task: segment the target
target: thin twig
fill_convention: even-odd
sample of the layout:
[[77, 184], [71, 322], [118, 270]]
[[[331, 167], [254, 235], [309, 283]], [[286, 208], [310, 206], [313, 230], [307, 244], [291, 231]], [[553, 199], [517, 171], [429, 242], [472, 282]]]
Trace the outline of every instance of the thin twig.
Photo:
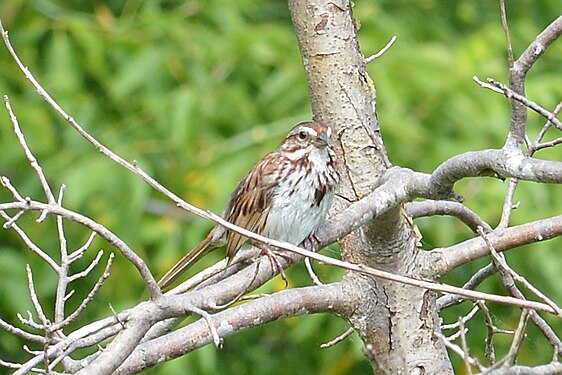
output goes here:
[[519, 206], [513, 204], [513, 200], [515, 193], [519, 180], [515, 178], [510, 178], [504, 197], [504, 200], [502, 208], [502, 213], [499, 224], [498, 224], [497, 228], [501, 229], [506, 228], [510, 225], [509, 224], [513, 210]]
[[490, 253], [496, 264], [496, 266], [501, 273], [505, 272], [512, 278], [522, 284], [533, 293], [542, 300], [548, 305], [552, 307], [558, 316], [562, 318], [562, 309], [553, 301], [544, 294], [530, 283], [522, 276], [515, 272], [507, 263], [503, 254], [499, 254], [489, 240], [487, 234], [480, 230], [480, 234], [486, 243], [490, 250]]
[[538, 151], [547, 148], [553, 147], [558, 145], [562, 143], [562, 137], [561, 137], [553, 140], [541, 143], [536, 144], [532, 146], [533, 151]]
[[17, 318], [19, 319], [21, 323], [30, 327], [41, 331], [45, 330], [45, 326], [46, 325], [35, 322], [33, 318], [33, 314], [28, 309], [27, 314], [28, 318], [25, 318], [19, 313], [16, 314]]
[[502, 84], [502, 83], [491, 78], [487, 78], [488, 84], [484, 83], [474, 75], [473, 80], [478, 83], [481, 87], [489, 89], [493, 91], [501, 94], [510, 99], [516, 100], [527, 107], [533, 110], [539, 114], [544, 117], [553, 124], [560, 130], [562, 130], [562, 122], [556, 118], [554, 114], [533, 101], [530, 100], [523, 95], [517, 93], [508, 87]]
[[[460, 319], [465, 324], [475, 316], [479, 310], [479, 308], [475, 303], [475, 305], [469, 313], [455, 322], [450, 324], [441, 325], [441, 330], [450, 330], [459, 328], [460, 324]], [[480, 301], [475, 301], [478, 302]]]
[[25, 201], [25, 198], [23, 198], [11, 183], [10, 179], [5, 176], [0, 176], [0, 184], [6, 188], [11, 192], [14, 197], [17, 201], [21, 202]]
[[185, 308], [190, 312], [194, 313], [202, 317], [206, 322], [209, 328], [215, 347], [222, 348], [223, 342], [219, 335], [216, 327], [214, 323], [211, 315], [205, 311], [195, 306], [192, 305]]
[[50, 323], [49, 319], [47, 318], [39, 301], [37, 294], [35, 290], [31, 268], [28, 263], [26, 266], [28, 281], [28, 286], [32, 302], [40, 320], [46, 328]]
[[514, 364], [516, 360], [518, 354], [520, 350], [521, 345], [525, 337], [525, 333], [527, 322], [529, 317], [528, 310], [524, 309], [521, 314], [517, 329], [515, 331], [514, 337], [512, 343], [508, 352], [504, 360], [503, 359], [504, 366], [510, 366]]
[[350, 327], [343, 333], [332, 340], [329, 341], [320, 345], [320, 348], [329, 348], [334, 346], [346, 339], [348, 337], [356, 331], [354, 329]]
[[[462, 288], [472, 290], [489, 277], [497, 272], [497, 270], [494, 264], [491, 263], [477, 271], [463, 286]], [[445, 295], [437, 299], [437, 309], [441, 310], [459, 303], [463, 302], [465, 298], [459, 295]]]
[[26, 340], [33, 341], [43, 345], [47, 342], [43, 336], [36, 335], [25, 331], [12, 325], [0, 318], [0, 328], [14, 335], [16, 335]]
[[372, 55], [365, 59], [365, 63], [368, 64], [380, 57], [389, 50], [394, 43], [397, 39], [397, 35], [394, 35], [390, 40], [380, 51], [375, 54]]
[[[14, 114], [8, 96], [4, 95], [5, 106], [8, 112], [11, 122], [13, 126], [14, 132], [31, 166], [34, 170], [38, 178], [49, 203], [54, 204], [55, 202], [55, 198], [50, 187], [41, 167], [38, 163], [37, 160], [27, 145], [24, 135], [19, 126], [18, 120]], [[0, 29], [6, 37], [1, 26], [1, 21], [0, 24]]]
[[493, 344], [493, 337], [495, 333], [495, 327], [488, 308], [482, 301], [478, 305], [484, 316], [487, 329], [487, 333], [485, 341], [486, 348], [485, 353], [486, 358], [490, 361], [490, 363], [494, 364], [496, 360], [495, 351]]
[[85, 252], [91, 245], [96, 235], [96, 232], [91, 232], [91, 233], [84, 245], [79, 248], [71, 253], [70, 255], [69, 262], [73, 263], [74, 262], [82, 257]]
[[450, 342], [442, 333], [436, 332], [433, 334], [442, 341], [446, 347], [462, 358], [466, 358], [467, 362], [472, 366], [477, 368], [480, 371], [485, 371], [486, 369], [477, 359], [469, 356], [465, 357], [464, 351], [457, 345]]
[[472, 368], [471, 364], [469, 360], [470, 356], [469, 354], [469, 350], [466, 339], [466, 330], [464, 322], [462, 318], [459, 318], [458, 322], [459, 324], [459, 330], [461, 341], [461, 346], [463, 353], [463, 360], [465, 365], [466, 371], [468, 375], [472, 375]]
[[[8, 219], [7, 220], [3, 226], [4, 229], [8, 229], [12, 227], [17, 221], [18, 219], [24, 215], [26, 211], [24, 210], [20, 210], [12, 217]], [[3, 210], [2, 213], [4, 213]]]
[[[18, 225], [14, 223], [11, 227], [20, 237], [24, 243], [32, 252], [36, 254], [52, 268], [56, 272], [58, 272], [59, 266], [53, 258], [52, 258], [34, 243], [24, 231]], [[0, 211], [0, 215], [7, 220], [11, 217], [4, 212], [5, 211]]]
[[103, 250], [99, 250], [96, 256], [92, 262], [82, 271], [74, 274], [68, 277], [69, 282], [71, 282], [77, 280], [77, 279], [86, 277], [99, 263], [100, 260], [103, 255]]
[[306, 269], [312, 281], [315, 285], [323, 285], [324, 283], [320, 280], [318, 276], [315, 272], [312, 265], [310, 258], [306, 257], [305, 257], [304, 261]]
[[509, 67], [512, 68], [514, 64], [514, 58], [512, 44], [508, 24], [507, 17], [506, 13], [505, 0], [500, 0], [500, 11], [501, 21], [505, 36], [507, 45], [508, 59]]
[[[552, 125], [551, 121], [547, 120], [545, 124], [536, 137], [534, 143], [536, 145], [540, 143]], [[562, 101], [560, 101], [552, 112], [554, 116], [558, 116], [558, 115], [562, 109]], [[531, 156], [534, 152], [531, 150], [537, 147], [532, 145], [529, 151]]]
[[[65, 312], [65, 304], [68, 284], [72, 281], [68, 276], [70, 264], [68, 254], [68, 249], [66, 237], [64, 229], [63, 217], [57, 214], [56, 219], [56, 225], [59, 243], [60, 265], [57, 275], [58, 276], [55, 301], [55, 307], [54, 322], [58, 323], [64, 320]], [[56, 204], [61, 207], [65, 190], [65, 185], [61, 185]]]
[[[22, 365], [18, 363], [16, 363], [5, 361], [1, 359], [0, 360], [0, 366], [7, 368], [14, 369], [18, 369], [22, 367]], [[33, 368], [30, 370], [36, 373], [40, 373], [41, 374], [46, 373], [46, 370], [41, 369], [37, 368]], [[55, 372], [54, 372], [50, 372], [50, 374], [59, 374]]]
[[114, 259], [114, 254], [110, 253], [106, 266], [102, 274], [94, 285], [91, 290], [74, 312], [64, 319], [63, 321], [55, 323], [51, 328], [54, 331], [60, 329], [73, 322], [81, 313], [94, 298], [97, 293], [110, 275], [109, 271]]

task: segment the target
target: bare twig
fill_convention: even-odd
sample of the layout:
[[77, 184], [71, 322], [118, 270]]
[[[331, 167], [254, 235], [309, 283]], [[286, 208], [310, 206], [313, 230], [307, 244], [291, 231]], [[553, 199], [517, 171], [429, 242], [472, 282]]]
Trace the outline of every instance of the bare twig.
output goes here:
[[485, 355], [492, 364], [494, 364], [496, 360], [495, 355], [495, 350], [493, 344], [493, 337], [496, 332], [496, 328], [494, 324], [489, 310], [483, 301], [478, 301], [477, 304], [480, 310], [484, 316], [487, 328], [487, 333], [485, 341], [486, 346]]
[[[56, 201], [54, 196], [40, 165], [38, 164], [37, 160], [34, 156], [30, 149], [27, 145], [24, 135], [19, 126], [18, 121], [12, 110], [11, 105], [9, 99], [6, 94], [4, 97], [5, 106], [9, 114], [11, 122], [13, 126], [14, 131], [21, 146], [31, 166], [34, 170], [39, 179], [41, 185], [49, 203], [53, 204]], [[0, 21], [0, 31], [2, 31], [2, 35], [7, 37], [7, 34], [5, 34]]]
[[312, 265], [310, 258], [306, 257], [305, 257], [304, 261], [306, 269], [312, 281], [315, 285], [323, 285], [324, 283], [320, 280], [318, 276], [315, 272]]
[[197, 307], [192, 305], [187, 307], [188, 310], [202, 317], [206, 322], [208, 326], [212, 336], [215, 347], [221, 348], [223, 344], [223, 340], [220, 337], [211, 315], [205, 311]]
[[[57, 273], [58, 277], [55, 300], [55, 307], [54, 322], [57, 323], [64, 320], [65, 312], [65, 305], [68, 285], [72, 280], [68, 277], [70, 264], [68, 252], [67, 242], [64, 229], [63, 221], [63, 217], [57, 214], [56, 219], [56, 225], [59, 243], [60, 262], [60, 266]], [[66, 185], [61, 185], [58, 197], [56, 204], [61, 207]]]
[[[18, 363], [9, 362], [4, 360], [0, 359], [0, 366], [7, 368], [14, 369], [18, 369], [22, 367], [22, 365]], [[32, 368], [31, 371], [42, 374], [47, 372], [45, 370], [37, 368]], [[58, 374], [54, 372], [53, 372], [49, 372], [52, 374]]]
[[0, 328], [14, 335], [16, 335], [26, 340], [33, 341], [43, 345], [46, 343], [45, 337], [33, 334], [32, 334], [14, 326], [1, 319], [0, 320]]
[[532, 66], [534, 65], [547, 49], [562, 33], [562, 15], [559, 16], [544, 29], [527, 48], [516, 61], [514, 65], [514, 69], [517, 73], [516, 74], [524, 77]]
[[24, 202], [26, 199], [21, 196], [13, 186], [8, 178], [4, 176], [0, 176], [0, 183], [10, 191], [16, 200], [20, 202]]
[[93, 261], [82, 271], [74, 274], [68, 277], [69, 282], [71, 282], [77, 280], [77, 279], [86, 277], [99, 263], [100, 260], [103, 255], [103, 250], [99, 250], [97, 254]]
[[548, 148], [556, 146], [562, 143], [562, 137], [561, 137], [553, 140], [536, 144], [532, 146], [533, 151], [537, 151], [541, 150], [545, 148]]
[[26, 265], [26, 268], [28, 280], [28, 285], [31, 298], [34, 307], [37, 313], [39, 318], [42, 322], [43, 326], [46, 327], [51, 324], [49, 320], [44, 313], [43, 309], [40, 303], [35, 289], [31, 267], [28, 265]]
[[35, 322], [33, 318], [33, 314], [28, 309], [27, 314], [27, 318], [25, 318], [19, 313], [16, 314], [16, 315], [22, 324], [26, 325], [32, 328], [43, 331], [45, 329], [45, 325]]
[[113, 261], [114, 255], [113, 253], [110, 253], [106, 266], [102, 274], [92, 288], [92, 289], [72, 314], [71, 314], [63, 320], [52, 325], [51, 330], [55, 331], [73, 322], [81, 313], [94, 298], [97, 293], [110, 275], [109, 271]]
[[472, 370], [469, 352], [469, 350], [466, 339], [466, 330], [465, 326], [464, 321], [461, 317], [458, 321], [459, 325], [459, 330], [461, 341], [461, 347], [463, 354], [463, 360], [465, 364], [465, 368], [467, 372], [468, 375], [473, 375]]
[[[12, 217], [11, 218], [7, 217], [9, 215], [6, 215], [7, 219], [6, 223], [3, 226], [4, 229], [8, 229], [10, 228], [16, 223], [18, 219], [24, 215], [26, 211], [24, 210], [20, 210]], [[4, 212], [1, 213], [4, 214]]]
[[92, 232], [83, 246], [82, 246], [70, 254], [69, 262], [73, 262], [81, 258], [85, 252], [91, 245], [97, 233], [93, 232]]
[[[14, 375], [21, 375], [26, 374], [43, 361], [45, 357], [51, 358], [59, 356], [63, 356], [77, 349], [88, 347], [99, 344], [104, 340], [117, 334], [123, 328], [116, 321], [115, 317], [111, 317], [95, 322], [91, 323], [83, 327], [78, 329], [72, 333], [65, 339], [49, 347], [46, 352], [42, 352], [25, 363], [21, 367]], [[128, 319], [128, 315], [129, 311], [125, 311], [120, 314], [120, 319]]]
[[[520, 97], [525, 97], [525, 83], [528, 72], [543, 54], [549, 46], [559, 37], [562, 32], [562, 16], [560, 16], [550, 24], [542, 31], [513, 64], [510, 68], [509, 73], [509, 89]], [[526, 135], [527, 117], [527, 110], [526, 106], [514, 97], [511, 97], [511, 118], [509, 132], [504, 147], [511, 152], [520, 152]]]
[[552, 307], [558, 316], [562, 318], [562, 309], [556, 305], [557, 304], [541, 292], [524, 278], [515, 272], [507, 263], [503, 254], [499, 254], [489, 240], [487, 235], [481, 229], [479, 233], [486, 243], [490, 251], [490, 253], [496, 264], [497, 269], [503, 274], [507, 274], [513, 279], [519, 282], [532, 292], [547, 304]]
[[[548, 120], [547, 120], [545, 124], [536, 137], [534, 143], [529, 146], [529, 154], [530, 156], [534, 154], [534, 153], [538, 148], [538, 146], [546, 134], [546, 133], [550, 128], [552, 124], [552, 122]], [[562, 101], [560, 101], [557, 105], [552, 112], [554, 116], [558, 116], [558, 115], [562, 109]], [[550, 146], [545, 146], [542, 148], [547, 147], [552, 147]]]
[[104, 226], [85, 216], [57, 205], [52, 205], [29, 200], [30, 201], [22, 202], [0, 203], [0, 211], [12, 209], [26, 209], [34, 211], [47, 212], [50, 214], [62, 216], [66, 219], [76, 222], [86, 227], [95, 232], [118, 250], [138, 269], [145, 282], [151, 281], [156, 285], [154, 278], [150, 272], [143, 259], [138, 256], [125, 242]]
[[515, 178], [510, 178], [509, 181], [504, 198], [502, 210], [502, 215], [498, 224], [497, 228], [507, 228], [509, 224], [513, 210], [519, 206], [513, 204], [513, 200], [515, 193], [519, 180]]
[[533, 310], [529, 310], [530, 317], [533, 322], [539, 329], [544, 335], [554, 348], [554, 356], [562, 357], [562, 341], [548, 324], [537, 312]]
[[[476, 272], [463, 286], [463, 289], [469, 289], [471, 290], [475, 288], [482, 282], [492, 275], [497, 271], [494, 264], [491, 263]], [[462, 296], [456, 295], [445, 295], [437, 299], [437, 309], [441, 310], [464, 301], [465, 300]]]
[[554, 114], [533, 101], [527, 98], [523, 95], [519, 94], [508, 87], [504, 85], [500, 82], [489, 77], [487, 80], [489, 84], [486, 84], [478, 79], [475, 75], [473, 78], [477, 83], [483, 87], [502, 94], [510, 99], [514, 99], [521, 103], [527, 107], [533, 110], [545, 118], [554, 125], [560, 130], [562, 130], [562, 123]]
[[500, 0], [500, 14], [502, 25], [504, 32], [506, 40], [509, 67], [512, 68], [514, 64], [514, 58], [512, 44], [508, 24], [507, 17], [506, 13], [505, 0]]
[[[459, 318], [455, 323], [441, 325], [441, 330], [451, 330], [456, 329], [460, 327], [460, 323], [462, 320], [463, 324], [465, 324], [475, 316], [479, 309], [479, 308], [475, 303], [475, 305], [469, 313], [463, 317]], [[448, 337], [449, 340], [452, 341], [451, 337]]]
[[529, 316], [528, 311], [524, 309], [521, 314], [518, 326], [515, 332], [513, 340], [505, 359], [505, 364], [510, 365], [510, 366], [514, 364], [518, 354], [520, 350], [521, 345], [525, 336], [525, 332]]
[[462, 358], [467, 362], [468, 362], [470, 366], [476, 367], [480, 371], [484, 371], [487, 369], [482, 365], [481, 365], [477, 359], [466, 355], [462, 348], [456, 345], [451, 342], [442, 334], [438, 332], [433, 333], [444, 343], [446, 347]]
[[[550, 300], [518, 274], [508, 265], [503, 254], [498, 254], [492, 246], [488, 244], [490, 248], [494, 263], [500, 271], [504, 285], [511, 295], [517, 298], [526, 299], [524, 295], [519, 290], [515, 284], [515, 279], [520, 282], [526, 287], [532, 291], [537, 295], [543, 295], [548, 300]], [[552, 329], [540, 315], [535, 310], [530, 310], [529, 315], [534, 324], [535, 324], [553, 346], [557, 355], [562, 355], [562, 342], [560, 339]], [[554, 302], [551, 303], [556, 306]]]
[[397, 39], [397, 37], [395, 34], [390, 40], [380, 51], [375, 54], [372, 55], [365, 59], [365, 63], [368, 64], [380, 57], [389, 50]]
[[348, 328], [345, 332], [333, 339], [326, 343], [321, 344], [319, 348], [329, 348], [334, 346], [346, 339], [348, 337], [356, 331], [352, 328]]
[[[36, 254], [52, 268], [56, 272], [58, 272], [59, 266], [53, 258], [52, 258], [36, 245], [18, 225], [14, 223], [11, 227], [20, 237], [24, 243], [32, 252]], [[4, 219], [8, 220], [11, 218], [4, 211], [0, 210], [0, 214]]]

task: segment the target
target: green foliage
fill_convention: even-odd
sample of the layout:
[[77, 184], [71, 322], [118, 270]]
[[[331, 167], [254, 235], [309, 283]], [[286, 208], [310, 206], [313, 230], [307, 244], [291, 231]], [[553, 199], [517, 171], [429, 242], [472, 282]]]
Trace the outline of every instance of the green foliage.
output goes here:
[[[286, 3], [272, 0], [210, 1], [120, 1], [4, 0], [0, 5], [0, 15], [21, 58], [54, 98], [97, 139], [128, 160], [134, 160], [155, 178], [195, 205], [220, 212], [237, 180], [260, 157], [273, 148], [292, 123], [310, 118], [307, 86]], [[375, 53], [395, 34], [399, 41], [368, 68], [377, 86], [377, 102], [384, 140], [393, 163], [428, 172], [448, 157], [464, 151], [503, 145], [509, 121], [509, 101], [472, 83], [472, 75], [507, 81], [506, 46], [496, 1], [400, 0], [359, 0], [354, 13], [361, 24], [360, 41], [365, 54]], [[120, 236], [146, 260], [158, 276], [203, 238], [210, 224], [178, 211], [140, 181], [103, 157], [45, 105], [23, 78], [4, 48], [0, 48], [0, 93], [9, 95], [26, 137], [55, 190], [66, 183], [65, 205], [100, 222]], [[339, 375], [370, 372], [356, 337], [328, 350], [317, 347], [347, 329], [344, 323], [331, 316], [309, 316], [288, 319], [226, 339], [226, 347], [220, 351], [209, 347], [149, 371], [154, 374], [215, 373], [287, 373]], [[16, 315], [32, 308], [26, 292], [24, 264], [31, 263], [40, 296], [46, 305], [53, 300], [55, 278], [53, 272], [27, 251], [13, 232], [0, 231], [0, 316], [18, 326]], [[511, 264], [552, 298], [560, 302], [558, 240], [509, 253]], [[108, 283], [97, 301], [85, 311], [83, 322], [110, 315], [107, 301], [117, 310], [133, 305], [147, 294], [135, 269], [118, 255]], [[515, 54], [519, 54], [559, 12], [559, 0], [516, 0], [507, 3]], [[8, 176], [23, 195], [41, 199], [42, 192], [14, 137], [6, 113], [0, 110], [0, 175]], [[553, 45], [529, 75], [528, 95], [550, 109], [562, 98], [561, 43]], [[514, 216], [514, 224], [557, 214], [562, 205], [558, 187], [522, 183], [516, 198], [523, 203]], [[469, 206], [493, 224], [498, 220], [506, 183], [489, 179], [464, 181], [457, 186]], [[452, 218], [419, 220], [426, 247], [444, 246], [469, 237], [470, 233]], [[47, 252], [55, 257], [59, 249], [52, 219], [38, 226], [30, 215], [21, 222], [34, 240]], [[529, 364], [549, 362], [551, 354], [544, 340], [531, 335], [524, 346], [521, 361]], [[24, 361], [20, 342], [0, 331], [0, 358]], [[492, 309], [502, 328], [514, 329], [519, 316], [499, 305]], [[483, 350], [483, 320], [475, 320], [468, 338], [477, 352]], [[447, 281], [460, 286], [484, 261], [461, 268], [448, 277]], [[68, 223], [69, 248], [80, 247], [89, 233]], [[91, 287], [91, 282], [80, 282], [69, 306], [75, 306]], [[92, 259], [99, 248], [111, 252], [111, 246], [97, 239], [81, 265]], [[301, 266], [289, 273], [294, 284], [308, 283]], [[530, 134], [534, 136], [545, 120], [530, 115]], [[497, 278], [486, 282], [484, 290], [498, 291]], [[322, 268], [321, 276], [334, 279], [340, 272]], [[561, 159], [560, 150], [544, 151], [545, 158]], [[274, 280], [265, 289], [272, 290], [284, 287]], [[458, 310], [444, 313], [445, 320], [458, 316]], [[552, 320], [555, 330], [562, 331], [560, 320]], [[2, 189], [0, 199], [9, 200], [9, 194]], [[505, 352], [510, 340], [505, 339], [501, 351]], [[468, 302], [458, 309], [470, 310]]]

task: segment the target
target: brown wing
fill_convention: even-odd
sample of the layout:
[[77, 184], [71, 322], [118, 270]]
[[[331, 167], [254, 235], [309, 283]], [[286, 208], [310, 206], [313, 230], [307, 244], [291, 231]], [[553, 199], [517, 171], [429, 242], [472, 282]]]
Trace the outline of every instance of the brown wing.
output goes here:
[[[280, 165], [278, 152], [274, 152], [265, 156], [239, 183], [232, 194], [225, 213], [225, 219], [234, 224], [259, 234], [263, 232], [277, 181], [277, 176]], [[247, 238], [236, 233], [228, 231], [227, 236], [226, 250], [230, 262], [236, 253], [247, 240]]]

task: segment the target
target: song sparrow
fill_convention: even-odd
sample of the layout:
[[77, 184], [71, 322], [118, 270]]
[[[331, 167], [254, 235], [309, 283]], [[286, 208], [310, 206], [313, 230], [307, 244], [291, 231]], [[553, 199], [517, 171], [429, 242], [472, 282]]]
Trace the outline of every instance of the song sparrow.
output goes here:
[[[335, 154], [331, 144], [332, 129], [327, 125], [316, 122], [304, 122], [295, 126], [277, 149], [260, 160], [237, 185], [231, 196], [224, 213], [224, 217], [227, 221], [266, 237], [298, 245], [311, 236], [323, 221], [331, 205], [335, 186], [339, 180], [335, 167]], [[217, 225], [198, 246], [179, 261], [159, 282], [160, 287], [165, 288], [186, 270], [206, 254], [226, 244], [226, 251], [229, 262], [233, 260], [236, 253], [247, 244], [247, 238]]]

